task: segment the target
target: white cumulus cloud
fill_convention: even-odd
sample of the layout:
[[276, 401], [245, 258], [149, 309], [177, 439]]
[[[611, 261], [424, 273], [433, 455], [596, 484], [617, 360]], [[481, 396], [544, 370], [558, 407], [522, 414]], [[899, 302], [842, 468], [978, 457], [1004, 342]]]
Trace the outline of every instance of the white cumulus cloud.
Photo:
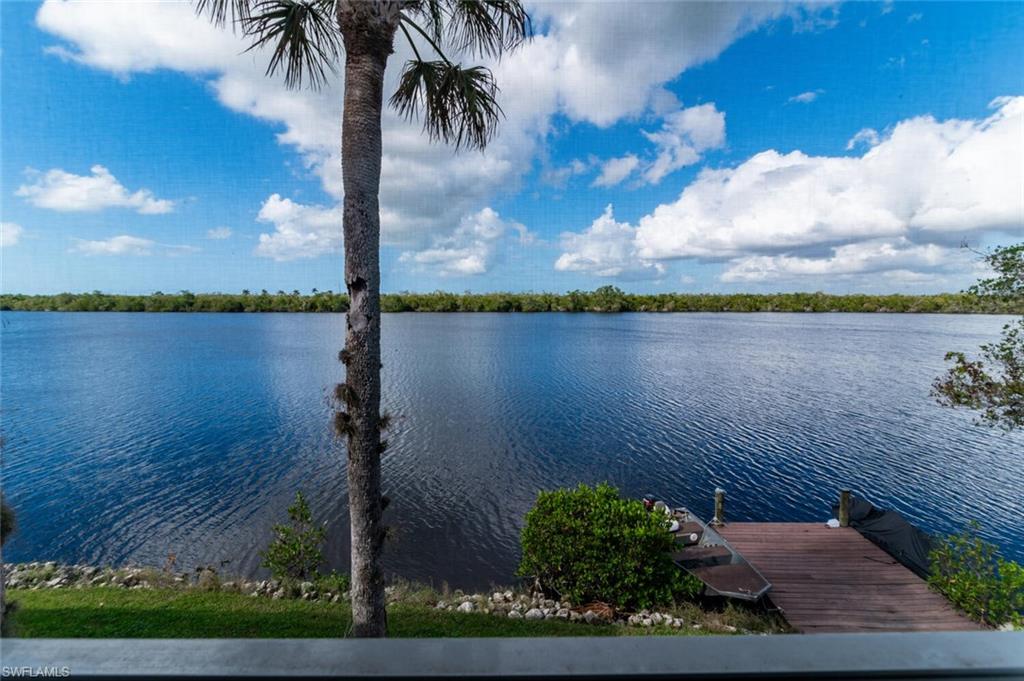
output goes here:
[[451, 234], [435, 237], [431, 246], [419, 251], [406, 251], [400, 257], [400, 261], [434, 269], [441, 275], [477, 275], [487, 273], [495, 261], [499, 244], [506, 238], [513, 237], [521, 244], [525, 245], [534, 242], [534, 235], [522, 224], [512, 221], [503, 220], [498, 213], [488, 206], [476, 213], [465, 217]]
[[621, 157], [610, 159], [602, 163], [600, 174], [594, 180], [591, 186], [598, 187], [609, 187], [619, 184], [632, 174], [635, 169], [640, 165], [640, 159], [634, 154], [627, 154]]
[[849, 244], [830, 248], [830, 256], [817, 258], [789, 255], [765, 256], [751, 256], [738, 259], [730, 263], [721, 276], [723, 282], [753, 282], [786, 280], [809, 276], [818, 277], [836, 277], [894, 271], [904, 272], [947, 271], [954, 263], [960, 265], [960, 251], [933, 244], [914, 244], [904, 237], [891, 240], [880, 240]]
[[223, 226], [209, 229], [206, 234], [206, 238], [212, 240], [224, 240], [228, 239], [232, 236], [233, 232], [229, 227]]
[[130, 208], [141, 214], [160, 214], [172, 212], [174, 203], [169, 200], [156, 198], [147, 188], [132, 192], [122, 185], [107, 168], [101, 165], [95, 165], [90, 168], [90, 175], [78, 175], [59, 169], [52, 169], [44, 173], [36, 171], [26, 171], [33, 181], [19, 187], [14, 193], [36, 206], [62, 212], [91, 212], [113, 207]]
[[[407, 122], [388, 108], [383, 117], [384, 148], [380, 198], [383, 242], [421, 248], [491, 202], [495, 195], [515, 189], [544, 145], [554, 116], [562, 114], [570, 121], [608, 126], [623, 118], [661, 109], [669, 99], [663, 86], [686, 69], [715, 58], [732, 42], [772, 20], [791, 16], [801, 25], [828, 8], [813, 4], [809, 10], [786, 3], [649, 3], [639, 12], [633, 3], [545, 3], [530, 8], [542, 33], [498, 64], [490, 63], [501, 88], [499, 102], [507, 115], [487, 152], [454, 154], [450, 148], [430, 143], [417, 122]], [[54, 54], [125, 78], [166, 68], [208, 80], [215, 98], [226, 107], [282, 127], [277, 141], [294, 149], [321, 179], [324, 190], [338, 201], [342, 196], [339, 123], [343, 96], [342, 78], [334, 77], [320, 92], [286, 90], [280, 80], [264, 76], [268, 55], [264, 49], [247, 52], [244, 39], [212, 27], [204, 17], [196, 17], [191, 3], [124, 3], [45, 1], [36, 15], [39, 27], [63, 41]], [[308, 229], [296, 229], [291, 240], [275, 231], [257, 252], [294, 258], [338, 248], [336, 238], [311, 237]], [[386, 74], [386, 92], [393, 92], [400, 66], [412, 54], [400, 35]], [[609, 45], [632, 45], [630, 50], [610, 50]]]
[[704, 151], [721, 147], [725, 142], [725, 114], [717, 109], [714, 103], [700, 105], [682, 109], [666, 116], [662, 128], [655, 132], [644, 132], [645, 137], [656, 145], [656, 158], [644, 172], [644, 181], [656, 185], [666, 175], [683, 167], [697, 163], [701, 158]]
[[824, 93], [824, 90], [819, 89], [812, 91], [807, 91], [790, 97], [788, 101], [795, 103], [810, 103], [816, 100], [820, 95]]
[[846, 150], [852, 150], [859, 145], [864, 144], [870, 147], [876, 146], [880, 141], [880, 137], [877, 131], [871, 128], [864, 128], [860, 130], [846, 143]]
[[563, 166], [545, 168], [541, 175], [541, 181], [556, 188], [564, 188], [572, 177], [584, 174], [589, 171], [595, 161], [590, 159], [585, 161], [580, 159], [574, 159]]
[[555, 263], [555, 270], [583, 272], [598, 276], [628, 279], [648, 279], [661, 277], [666, 267], [661, 263], [648, 261], [639, 257], [636, 250], [635, 229], [626, 223], [617, 222], [614, 218], [613, 207], [609, 204], [601, 215], [582, 233], [565, 232], [561, 236], [562, 253]]
[[637, 235], [641, 254], [653, 258], [729, 256], [755, 250], [778, 249], [887, 236], [939, 237], [951, 232], [958, 236], [979, 230], [1020, 229], [1022, 222], [1022, 171], [1024, 97], [994, 101], [995, 113], [984, 119], [938, 121], [928, 115], [899, 122], [884, 140], [859, 157], [817, 157], [798, 151], [783, 154], [773, 150], [758, 154], [736, 168], [704, 171], [674, 203], [662, 205], [639, 222]]
[[[589, 122], [604, 127], [658, 105], [667, 98], [663, 86], [687, 69], [714, 59], [732, 42], [766, 22], [785, 16], [791, 17], [797, 29], [807, 26], [806, 20], [831, 11], [826, 4], [803, 6], [786, 3], [730, 3], [652, 2], [639, 5], [633, 2], [583, 2], [579, 3], [539, 3], [531, 7], [538, 25], [546, 25], [552, 45], [553, 60], [539, 64], [548, 68], [533, 81], [541, 92], [553, 82], [560, 108], [570, 119]], [[535, 47], [523, 52], [534, 61], [542, 49]], [[613, 49], [628, 44], [630, 49]]]
[[[939, 121], [928, 115], [901, 121], [860, 157], [811, 156], [800, 151], [763, 151], [734, 168], [704, 170], [672, 203], [660, 205], [633, 225], [615, 223], [616, 249], [606, 249], [606, 235], [591, 228], [563, 239], [562, 268], [583, 261], [591, 272], [627, 271], [630, 255], [638, 267], [681, 257], [733, 261], [732, 280], [776, 267], [797, 274], [818, 267], [833, 268], [855, 257], [884, 263], [883, 254], [914, 255], [907, 262], [921, 267], [923, 255], [937, 256], [940, 250], [909, 250], [912, 244], [945, 246], [982, 231], [1024, 234], [1024, 133], [1024, 97], [1002, 97], [992, 101], [993, 114], [981, 119]], [[868, 250], [838, 249], [865, 241], [873, 244]], [[609, 210], [598, 221], [610, 219]], [[741, 260], [762, 255], [761, 260]]]
[[156, 244], [153, 240], [127, 235], [121, 235], [105, 240], [78, 240], [72, 250], [87, 255], [126, 255], [147, 256], [151, 255]]
[[315, 257], [327, 253], [340, 251], [343, 245], [342, 212], [340, 207], [331, 208], [294, 202], [275, 193], [264, 202], [258, 214], [257, 220], [274, 225], [274, 232], [261, 234], [255, 251], [257, 255], [283, 261]]
[[90, 256], [149, 256], [158, 252], [168, 256], [180, 255], [198, 251], [199, 249], [186, 245], [175, 245], [161, 244], [153, 240], [129, 235], [120, 235], [104, 240], [92, 240], [76, 239], [71, 251]]
[[0, 222], [0, 248], [5, 248], [17, 245], [24, 231], [19, 224], [11, 222]]

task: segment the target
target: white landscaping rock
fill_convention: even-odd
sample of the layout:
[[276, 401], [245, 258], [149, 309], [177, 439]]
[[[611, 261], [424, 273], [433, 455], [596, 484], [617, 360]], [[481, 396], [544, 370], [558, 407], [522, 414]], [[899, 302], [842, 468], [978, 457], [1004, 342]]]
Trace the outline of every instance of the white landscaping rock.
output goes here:
[[471, 601], [465, 601], [456, 609], [460, 612], [467, 613], [472, 613], [475, 609], [475, 604]]
[[512, 610], [508, 613], [508, 617], [514, 619], [522, 619], [523, 617], [522, 613], [517, 610]]
[[525, 618], [529, 620], [538, 620], [544, 618], [544, 614], [539, 608], [533, 608], [525, 613]]

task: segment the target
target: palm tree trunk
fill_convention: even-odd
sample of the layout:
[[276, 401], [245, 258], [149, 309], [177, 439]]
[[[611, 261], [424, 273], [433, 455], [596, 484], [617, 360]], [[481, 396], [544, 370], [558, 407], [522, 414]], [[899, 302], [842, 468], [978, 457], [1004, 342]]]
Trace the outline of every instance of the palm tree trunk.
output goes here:
[[338, 2], [338, 19], [346, 47], [344, 110], [342, 126], [342, 157], [344, 192], [344, 218], [345, 280], [350, 299], [346, 328], [345, 362], [347, 370], [345, 400], [349, 415], [347, 472], [351, 531], [351, 600], [355, 637], [383, 637], [386, 633], [384, 578], [381, 563], [384, 534], [381, 485], [379, 415], [381, 389], [380, 374], [379, 188], [382, 151], [381, 122], [384, 73], [395, 30], [368, 2]]
[[2, 556], [2, 542], [0, 542], [0, 636], [7, 636], [9, 627], [8, 616], [6, 604], [5, 584], [6, 574], [5, 567]]

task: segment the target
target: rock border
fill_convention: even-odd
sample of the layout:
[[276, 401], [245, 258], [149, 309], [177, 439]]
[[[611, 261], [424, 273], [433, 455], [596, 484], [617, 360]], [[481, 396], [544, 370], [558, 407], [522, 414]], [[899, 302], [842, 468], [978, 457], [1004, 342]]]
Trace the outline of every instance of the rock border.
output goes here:
[[[336, 603], [349, 600], [349, 592], [328, 589], [318, 590], [316, 582], [307, 581], [296, 584], [287, 584], [275, 579], [259, 580], [231, 579], [224, 582], [213, 567], [197, 568], [193, 573], [177, 572], [145, 567], [126, 567], [118, 568], [60, 564], [54, 561], [11, 564], [4, 565], [4, 584], [7, 589], [77, 589], [95, 587], [109, 587], [129, 589], [164, 588], [193, 588], [202, 590], [231, 592], [273, 599], [296, 599]], [[561, 620], [581, 624], [623, 626], [646, 628], [661, 627], [676, 629], [688, 628], [717, 633], [736, 633], [740, 631], [732, 625], [691, 622], [667, 612], [643, 610], [637, 613], [616, 613], [606, 605], [597, 603], [581, 606], [568, 601], [551, 599], [538, 592], [529, 593], [509, 589], [483, 593], [466, 593], [457, 589], [449, 595], [438, 595], [433, 604], [433, 609], [463, 613], [479, 613], [514, 619], [537, 620]], [[389, 602], [401, 602], [409, 589], [389, 585], [386, 589]]]

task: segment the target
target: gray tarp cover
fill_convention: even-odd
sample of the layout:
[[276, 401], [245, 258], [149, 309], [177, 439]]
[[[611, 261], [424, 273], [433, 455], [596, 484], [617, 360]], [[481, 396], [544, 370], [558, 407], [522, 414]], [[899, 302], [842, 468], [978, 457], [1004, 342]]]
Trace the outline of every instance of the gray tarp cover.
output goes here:
[[[922, 578], [928, 578], [930, 562], [928, 558], [932, 543], [929, 535], [906, 521], [898, 512], [876, 508], [870, 502], [851, 496], [850, 509], [850, 525], [909, 569]], [[838, 517], [838, 505], [833, 505], [833, 515]]]

